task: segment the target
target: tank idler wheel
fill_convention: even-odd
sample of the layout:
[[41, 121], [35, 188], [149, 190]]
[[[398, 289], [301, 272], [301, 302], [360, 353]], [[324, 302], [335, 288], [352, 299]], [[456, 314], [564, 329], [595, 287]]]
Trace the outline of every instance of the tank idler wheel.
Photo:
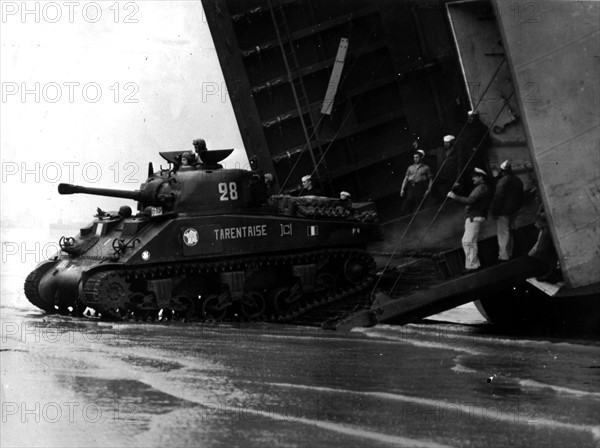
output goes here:
[[366, 266], [362, 263], [360, 259], [353, 257], [345, 261], [343, 269], [344, 277], [350, 284], [354, 285], [358, 285], [364, 282], [368, 271]]
[[215, 295], [211, 295], [202, 300], [201, 305], [201, 310], [203, 318], [207, 320], [212, 320], [219, 321], [223, 320], [227, 312], [229, 304], [229, 301], [224, 300], [219, 296]]
[[40, 297], [39, 289], [39, 285], [42, 278], [48, 270], [55, 266], [56, 263], [48, 261], [30, 273], [25, 280], [24, 289], [26, 297], [32, 304], [50, 314], [55, 314], [58, 312], [55, 306], [54, 302], [49, 303]]
[[246, 318], [250, 320], [254, 320], [260, 317], [265, 312], [266, 306], [266, 301], [264, 295], [257, 291], [250, 291], [252, 292], [246, 293], [242, 296], [240, 306], [242, 315]]

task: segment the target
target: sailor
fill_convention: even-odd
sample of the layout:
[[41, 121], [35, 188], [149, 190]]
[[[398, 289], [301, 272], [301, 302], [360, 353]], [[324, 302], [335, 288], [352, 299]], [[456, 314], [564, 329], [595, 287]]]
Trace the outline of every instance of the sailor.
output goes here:
[[491, 209], [493, 217], [496, 219], [499, 250], [498, 260], [503, 261], [507, 261], [512, 257], [513, 249], [513, 240], [511, 232], [514, 228], [515, 217], [523, 202], [523, 182], [512, 172], [511, 161], [505, 160], [500, 167], [500, 178], [497, 182]]
[[465, 218], [464, 233], [462, 239], [462, 244], [466, 259], [465, 262], [465, 272], [473, 272], [481, 267], [480, 261], [478, 257], [478, 248], [477, 243], [480, 230], [482, 224], [486, 218], [491, 199], [491, 191], [488, 182], [488, 174], [483, 170], [476, 167], [472, 175], [472, 179], [475, 187], [468, 197], [460, 196], [451, 191], [446, 195], [450, 198], [465, 204]]
[[351, 195], [350, 193], [346, 191], [342, 191], [341, 193], [340, 191], [340, 200], [346, 203], [351, 203]]
[[302, 177], [302, 187], [300, 192], [300, 196], [322, 196], [322, 191], [316, 186], [314, 181], [311, 175], [306, 175]]
[[440, 167], [439, 171], [437, 175], [436, 184], [437, 197], [441, 200], [445, 198], [448, 191], [453, 191], [458, 192], [457, 188], [459, 187], [458, 180], [460, 172], [458, 168], [458, 163], [455, 144], [455, 137], [452, 135], [447, 135], [443, 137], [443, 145], [441, 153], [441, 160], [438, 164]]
[[352, 196], [346, 191], [341, 191], [340, 194], [340, 201], [346, 206], [351, 206], [352, 204]]
[[[471, 172], [475, 166], [485, 169], [488, 165], [486, 151], [489, 146], [489, 129], [480, 119], [479, 111], [471, 110], [467, 112], [467, 122], [457, 145], [458, 170], [462, 171]], [[470, 183], [468, 179], [458, 182], [469, 191], [473, 185], [465, 185]]]
[[404, 198], [402, 205], [402, 214], [404, 215], [412, 213], [417, 209], [426, 195], [430, 192], [433, 179], [430, 168], [422, 162], [425, 155], [424, 150], [417, 150], [413, 156], [414, 163], [408, 167], [401, 188], [400, 196]]

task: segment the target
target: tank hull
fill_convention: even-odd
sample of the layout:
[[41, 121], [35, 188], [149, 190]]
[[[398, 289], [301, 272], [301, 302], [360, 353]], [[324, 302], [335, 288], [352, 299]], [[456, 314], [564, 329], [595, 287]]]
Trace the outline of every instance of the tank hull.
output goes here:
[[[219, 319], [229, 318], [287, 320], [331, 302], [338, 302], [365, 291], [375, 276], [375, 262], [363, 248], [380, 236], [375, 214], [371, 211], [355, 212], [352, 206], [342, 207], [338, 201], [324, 198], [296, 198], [280, 196], [251, 213], [166, 216], [98, 219], [63, 247], [63, 253], [37, 267], [26, 280], [25, 291], [29, 301], [46, 312], [79, 315], [87, 311], [108, 319]], [[295, 206], [283, 216], [277, 203]], [[321, 217], [309, 218], [302, 215], [312, 213]]]

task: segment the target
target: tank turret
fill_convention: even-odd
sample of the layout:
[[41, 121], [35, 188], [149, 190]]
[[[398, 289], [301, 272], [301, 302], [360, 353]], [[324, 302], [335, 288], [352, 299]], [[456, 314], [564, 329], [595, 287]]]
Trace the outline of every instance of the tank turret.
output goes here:
[[138, 210], [143, 210], [147, 207], [161, 207], [163, 212], [192, 212], [197, 213], [210, 212], [216, 209], [241, 210], [258, 206], [267, 201], [267, 190], [262, 172], [237, 169], [223, 169], [219, 162], [233, 151], [229, 150], [202, 151], [198, 157], [200, 162], [190, 165], [181, 165], [181, 158], [189, 152], [164, 152], [160, 154], [172, 165], [170, 169], [151, 174], [139, 190], [134, 191], [87, 187], [62, 183], [57, 187], [60, 195], [77, 194], [85, 194], [134, 200], [138, 202]]

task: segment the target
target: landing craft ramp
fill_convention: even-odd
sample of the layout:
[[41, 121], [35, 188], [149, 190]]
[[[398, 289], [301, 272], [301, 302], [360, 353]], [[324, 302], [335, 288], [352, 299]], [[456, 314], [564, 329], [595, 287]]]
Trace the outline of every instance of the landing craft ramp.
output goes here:
[[539, 263], [528, 257], [520, 257], [509, 261], [494, 265], [469, 274], [456, 276], [442, 281], [434, 280], [429, 283], [421, 283], [418, 289], [402, 294], [402, 289], [406, 287], [406, 282], [396, 282], [393, 274], [382, 274], [382, 286], [392, 286], [388, 293], [377, 292], [370, 308], [361, 310], [337, 322], [331, 323], [327, 327], [343, 330], [359, 327], [367, 327], [386, 322], [397, 324], [406, 324], [456, 307], [478, 299], [492, 289], [504, 286], [507, 282], [516, 283], [524, 281], [528, 278], [540, 273], [541, 268]]
[[540, 274], [540, 263], [526, 256], [536, 238], [538, 230], [534, 225], [536, 206], [531, 194], [527, 194], [523, 205], [517, 217], [513, 234], [515, 259], [500, 264], [497, 260], [498, 251], [495, 220], [487, 220], [483, 225], [480, 233], [479, 252], [482, 268], [478, 272], [463, 275], [464, 257], [461, 241], [464, 225], [463, 205], [453, 202], [448, 202], [383, 224], [384, 241], [369, 248], [374, 255], [380, 275], [372, 290], [372, 300], [368, 307], [358, 307], [337, 319], [333, 316], [324, 326], [330, 329], [349, 329], [356, 326], [371, 326], [384, 322], [399, 324], [406, 324], [469, 302], [484, 299], [492, 300], [503, 297], [502, 291], [515, 285], [525, 282], [527, 278]]

